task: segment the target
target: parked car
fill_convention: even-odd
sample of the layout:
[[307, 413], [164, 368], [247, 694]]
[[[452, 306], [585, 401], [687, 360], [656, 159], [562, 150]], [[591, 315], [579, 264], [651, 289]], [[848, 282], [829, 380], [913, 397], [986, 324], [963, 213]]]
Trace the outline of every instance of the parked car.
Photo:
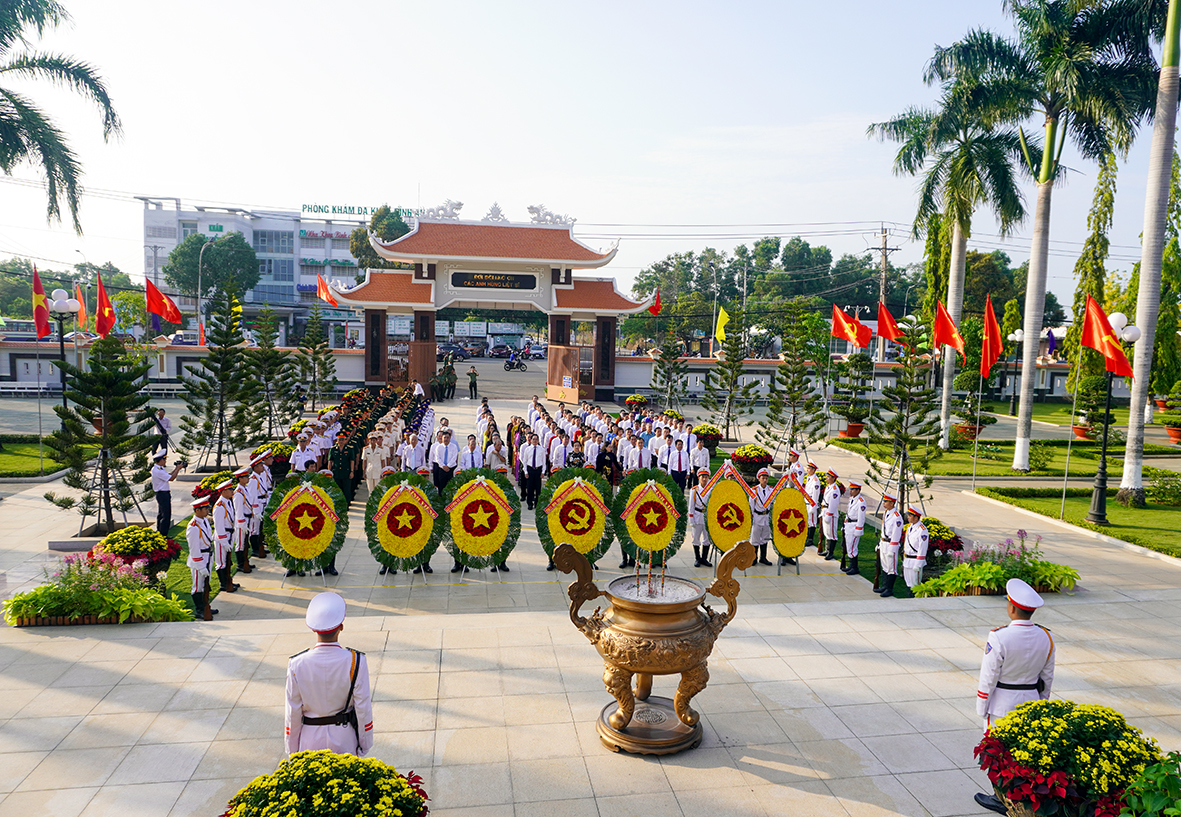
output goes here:
[[469, 357], [484, 357], [486, 349], [485, 344], [480, 342], [470, 342], [463, 345], [464, 350]]
[[546, 359], [547, 356], [548, 344], [538, 344], [530, 347], [528, 353], [528, 357], [532, 359]]
[[512, 350], [507, 344], [497, 344], [489, 350], [488, 356], [494, 358], [508, 358]]
[[437, 361], [443, 361], [448, 354], [452, 355], [453, 359], [457, 361], [467, 361], [468, 355], [463, 348], [455, 344], [437, 344]]
[[98, 339], [100, 336], [95, 333], [86, 331], [75, 331], [66, 334], [64, 338], [66, 342], [70, 342], [76, 339], [79, 343], [91, 341]]

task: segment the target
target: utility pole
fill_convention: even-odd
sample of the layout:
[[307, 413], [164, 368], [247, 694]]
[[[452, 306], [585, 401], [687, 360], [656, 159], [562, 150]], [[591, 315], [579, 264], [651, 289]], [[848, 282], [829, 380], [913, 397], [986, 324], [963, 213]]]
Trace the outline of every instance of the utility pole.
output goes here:
[[[879, 302], [885, 305], [886, 299], [888, 256], [890, 252], [896, 251], [900, 248], [888, 247], [889, 233], [882, 224], [881, 229], [881, 244], [880, 248], [881, 258], [879, 280]], [[879, 330], [878, 341], [878, 351], [877, 358], [879, 362], [885, 362], [886, 356], [886, 339], [882, 337]]]
[[159, 276], [158, 253], [161, 250], [165, 247], [158, 245], [144, 245], [146, 249], [151, 249], [153, 253], [153, 271], [152, 280], [153, 284], [159, 287]]

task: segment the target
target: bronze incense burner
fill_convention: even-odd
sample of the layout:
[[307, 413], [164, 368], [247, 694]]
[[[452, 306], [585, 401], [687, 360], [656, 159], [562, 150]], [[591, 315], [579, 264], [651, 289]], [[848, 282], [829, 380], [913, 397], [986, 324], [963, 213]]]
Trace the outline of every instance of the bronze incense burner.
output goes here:
[[[615, 700], [605, 706], [598, 719], [597, 731], [603, 744], [611, 750], [647, 754], [668, 754], [697, 747], [703, 738], [699, 714], [690, 705], [692, 698], [706, 688], [709, 677], [707, 663], [717, 637], [735, 616], [740, 585], [732, 576], [734, 569], [745, 570], [753, 564], [756, 550], [747, 540], [727, 551], [718, 563], [716, 577], [707, 589], [691, 579], [669, 576], [651, 580], [630, 576], [617, 577], [602, 591], [594, 584], [591, 564], [569, 544], [562, 544], [554, 551], [554, 564], [564, 573], [575, 572], [578, 578], [569, 588], [571, 620], [596, 648], [605, 661], [604, 684]], [[651, 696], [653, 675], [681, 675], [674, 699]], [[589, 618], [578, 615], [582, 604], [604, 595], [611, 603], [607, 611], [597, 607]], [[703, 602], [707, 593], [726, 600], [727, 611], [719, 613]]]

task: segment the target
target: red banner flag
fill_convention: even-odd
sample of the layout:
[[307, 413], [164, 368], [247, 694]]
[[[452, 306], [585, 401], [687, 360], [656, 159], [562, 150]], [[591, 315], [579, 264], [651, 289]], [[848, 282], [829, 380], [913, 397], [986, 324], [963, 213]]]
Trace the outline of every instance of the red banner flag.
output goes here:
[[36, 332], [38, 339], [48, 336], [52, 331], [49, 320], [49, 313], [48, 302], [36, 268], [34, 265], [32, 290], [33, 312]]
[[333, 296], [327, 284], [319, 273], [317, 273], [317, 295], [320, 299], [326, 301], [334, 307], [339, 305]]
[[946, 345], [954, 348], [966, 359], [964, 352], [964, 341], [942, 302], [936, 302], [937, 312], [934, 324], [934, 334], [933, 343], [936, 348]]
[[1092, 297], [1088, 296], [1080, 343], [1101, 353], [1105, 359], [1105, 367], [1107, 371], [1120, 376], [1133, 377], [1133, 370], [1123, 350], [1122, 345], [1112, 328], [1105, 312]]
[[95, 323], [95, 330], [102, 338], [106, 338], [116, 323], [116, 316], [112, 305], [105, 291], [101, 278], [101, 274], [97, 274], [97, 305]]
[[986, 295], [983, 341], [980, 372], [982, 377], [988, 378], [992, 367], [1000, 358], [1003, 347], [1003, 341], [1000, 328], [991, 301], [990, 295]]
[[855, 347], [864, 348], [868, 346], [872, 335], [872, 329], [862, 324], [854, 317], [849, 316], [833, 304], [832, 327], [830, 333], [833, 337], [843, 338], [851, 342]]
[[654, 303], [647, 309], [654, 317], [659, 315], [661, 308], [661, 297], [659, 288], [657, 288]]
[[178, 324], [182, 323], [182, 315], [175, 303], [165, 294], [160, 291], [150, 280], [146, 280], [146, 312], [158, 315], [169, 323]]
[[86, 301], [78, 283], [75, 287], [75, 299], [80, 303], [80, 308], [77, 316], [78, 326], [80, 330], [85, 331], [88, 324], [89, 318], [86, 306]]
[[896, 341], [904, 336], [901, 330], [893, 317], [883, 302], [879, 302], [877, 319], [878, 323], [878, 335], [892, 341]]

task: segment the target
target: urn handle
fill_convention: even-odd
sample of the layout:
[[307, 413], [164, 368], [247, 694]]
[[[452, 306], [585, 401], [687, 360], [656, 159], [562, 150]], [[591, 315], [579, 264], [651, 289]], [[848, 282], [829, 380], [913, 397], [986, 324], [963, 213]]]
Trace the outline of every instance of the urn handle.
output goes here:
[[707, 589], [709, 593], [726, 601], [728, 609], [722, 617], [723, 626], [728, 624], [736, 614], [737, 608], [736, 600], [740, 590], [739, 582], [731, 576], [734, 569], [745, 570], [751, 567], [755, 560], [755, 547], [748, 541], [742, 541], [726, 552], [718, 563], [716, 577]]
[[555, 567], [563, 573], [576, 572], [577, 580], [568, 589], [568, 594], [571, 600], [570, 619], [582, 631], [587, 619], [578, 615], [582, 604], [606, 594], [594, 584], [592, 566], [585, 556], [568, 543], [563, 543], [554, 548], [553, 559]]

